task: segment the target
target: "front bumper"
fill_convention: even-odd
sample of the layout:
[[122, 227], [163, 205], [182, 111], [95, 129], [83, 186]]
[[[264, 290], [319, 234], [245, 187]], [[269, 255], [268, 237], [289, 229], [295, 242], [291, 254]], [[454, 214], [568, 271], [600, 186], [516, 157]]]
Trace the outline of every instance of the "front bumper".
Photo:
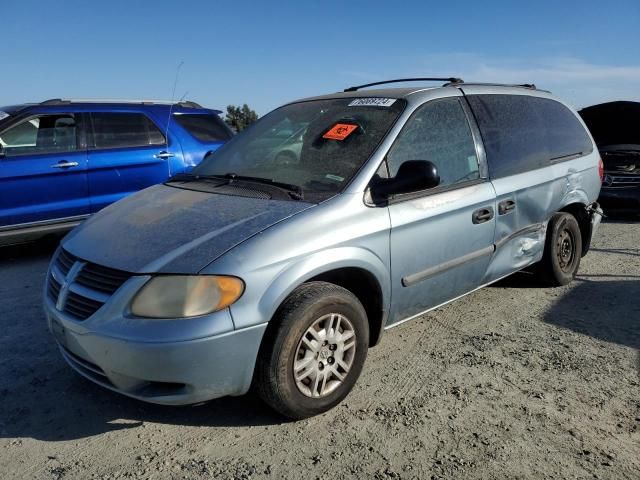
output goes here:
[[598, 200], [606, 212], [633, 213], [640, 214], [640, 189], [639, 185], [634, 187], [615, 187], [611, 188], [603, 187], [600, 192], [599, 198]]
[[[45, 297], [45, 311], [50, 329], [58, 344], [63, 357], [72, 368], [85, 377], [106, 388], [143, 401], [168, 405], [188, 405], [228, 395], [240, 395], [246, 393], [250, 386], [258, 351], [267, 323], [212, 336], [190, 340], [153, 342], [116, 338], [93, 331], [83, 325], [79, 329], [77, 323], [57, 310], [51, 301]], [[211, 314], [216, 316], [231, 315], [225, 310]]]

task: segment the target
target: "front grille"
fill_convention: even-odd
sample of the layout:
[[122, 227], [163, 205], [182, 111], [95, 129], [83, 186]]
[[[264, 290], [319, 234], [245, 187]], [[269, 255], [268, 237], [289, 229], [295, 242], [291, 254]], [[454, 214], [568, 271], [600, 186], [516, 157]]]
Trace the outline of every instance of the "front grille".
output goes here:
[[[57, 304], [62, 294], [63, 312], [76, 319], [82, 321], [94, 314], [127, 279], [131, 277], [130, 273], [106, 267], [79, 259], [61, 248], [53, 263], [52, 270], [48, 278], [47, 293], [50, 299]], [[78, 265], [75, 270], [73, 274], [69, 274], [74, 266]]]
[[130, 277], [129, 273], [90, 263], [87, 263], [79, 273], [76, 279], [77, 283], [90, 288], [107, 293], [112, 294]]
[[76, 258], [64, 250], [61, 249], [59, 254], [55, 262], [61, 273], [66, 276], [69, 272], [76, 260]]
[[615, 175], [607, 174], [605, 177], [605, 182], [604, 186], [609, 187], [625, 187], [640, 186], [640, 175]]
[[83, 320], [87, 318], [97, 311], [103, 304], [103, 302], [97, 301], [80, 295], [74, 292], [69, 292], [64, 307], [64, 311], [77, 318]]

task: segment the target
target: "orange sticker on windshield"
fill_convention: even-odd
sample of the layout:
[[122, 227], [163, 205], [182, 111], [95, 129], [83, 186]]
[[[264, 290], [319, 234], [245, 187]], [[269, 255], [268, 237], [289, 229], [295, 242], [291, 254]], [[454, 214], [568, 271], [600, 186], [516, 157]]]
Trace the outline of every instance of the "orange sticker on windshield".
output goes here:
[[358, 128], [358, 125], [341, 123], [337, 123], [328, 131], [323, 135], [323, 139], [339, 140], [341, 141], [345, 139]]

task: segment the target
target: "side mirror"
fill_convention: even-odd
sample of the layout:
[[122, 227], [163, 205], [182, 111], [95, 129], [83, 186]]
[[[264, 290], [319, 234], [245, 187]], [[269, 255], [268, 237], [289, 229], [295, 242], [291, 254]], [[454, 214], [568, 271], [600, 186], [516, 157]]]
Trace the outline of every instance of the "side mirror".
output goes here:
[[372, 195], [378, 198], [385, 198], [391, 195], [409, 193], [415, 192], [432, 188], [436, 186], [440, 183], [440, 178], [437, 171], [437, 167], [432, 162], [424, 160], [409, 160], [401, 164], [395, 177], [388, 179], [382, 179], [377, 182], [371, 187]]

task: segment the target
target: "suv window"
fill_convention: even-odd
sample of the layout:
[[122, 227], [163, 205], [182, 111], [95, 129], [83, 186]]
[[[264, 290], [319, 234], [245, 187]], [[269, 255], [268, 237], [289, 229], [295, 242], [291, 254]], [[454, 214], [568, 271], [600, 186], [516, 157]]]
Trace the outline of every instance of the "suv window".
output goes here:
[[174, 114], [174, 119], [193, 136], [197, 139], [204, 142], [220, 142], [228, 140], [232, 137], [232, 132], [218, 116], [213, 114]]
[[41, 115], [27, 119], [11, 127], [0, 134], [0, 144], [6, 157], [30, 154], [41, 154], [77, 151], [77, 126], [73, 114], [57, 114], [55, 115]]
[[142, 113], [114, 113], [107, 112], [103, 113], [91, 113], [93, 123], [94, 145], [97, 149], [109, 148], [140, 147], [154, 145], [162, 145], [166, 142], [163, 134], [153, 122]]
[[448, 98], [430, 102], [419, 108], [408, 121], [395, 142], [387, 156], [388, 163], [391, 177], [395, 176], [401, 164], [408, 160], [428, 160], [436, 165], [441, 180], [439, 186], [447, 186], [466, 181], [480, 178], [478, 161], [472, 135], [465, 112], [457, 98]]
[[552, 160], [576, 154], [586, 154], [592, 150], [591, 142], [585, 130], [572, 112], [560, 103], [550, 99], [520, 95], [469, 95], [468, 99], [476, 117], [483, 139], [490, 171], [492, 178], [498, 178], [525, 172], [546, 166]]

